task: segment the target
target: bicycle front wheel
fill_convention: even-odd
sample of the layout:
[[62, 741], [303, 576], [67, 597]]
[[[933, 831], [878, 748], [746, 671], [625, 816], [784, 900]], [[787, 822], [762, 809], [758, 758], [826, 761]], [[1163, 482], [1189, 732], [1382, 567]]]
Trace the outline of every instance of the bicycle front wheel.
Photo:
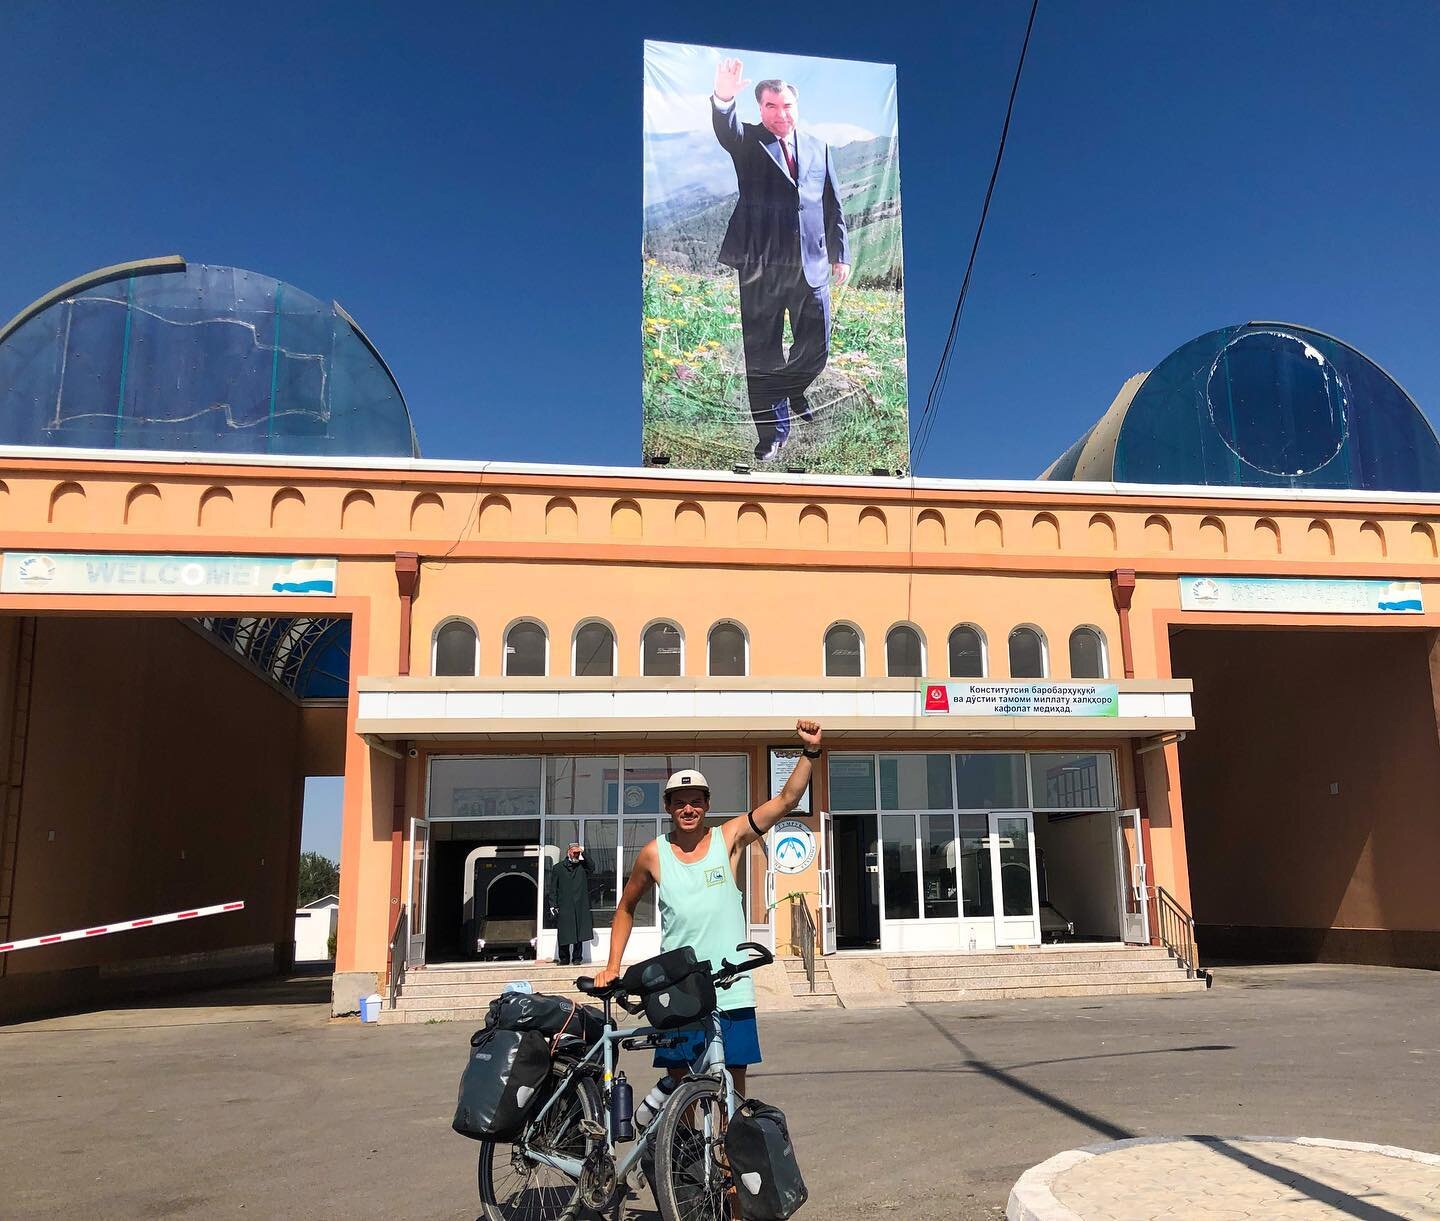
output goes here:
[[674, 1091], [661, 1114], [656, 1131], [656, 1202], [664, 1221], [729, 1221], [730, 1173], [723, 1154], [726, 1113], [722, 1084], [710, 1077], [685, 1082]]
[[[485, 1221], [570, 1221], [580, 1215], [580, 1183], [556, 1169], [528, 1157], [520, 1146], [486, 1140], [481, 1143], [478, 1162], [478, 1185]], [[527, 1136], [528, 1146], [583, 1161], [596, 1138], [587, 1138], [580, 1126], [582, 1119], [600, 1121], [604, 1115], [599, 1087], [588, 1077], [576, 1077], [540, 1124], [532, 1126]], [[559, 1063], [552, 1069], [558, 1081], [564, 1070]]]

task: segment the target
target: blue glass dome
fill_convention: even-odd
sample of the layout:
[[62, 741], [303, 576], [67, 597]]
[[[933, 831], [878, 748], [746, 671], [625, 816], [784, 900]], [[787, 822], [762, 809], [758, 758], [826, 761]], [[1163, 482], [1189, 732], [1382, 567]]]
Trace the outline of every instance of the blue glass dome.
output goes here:
[[107, 268], [64, 285], [31, 306], [0, 331], [0, 444], [314, 456], [418, 457], [418, 446], [403, 395], [383, 359], [346, 311], [271, 277], [233, 268], [189, 264], [176, 256]]
[[1402, 388], [1368, 357], [1333, 337], [1291, 324], [1259, 322], [1214, 330], [1178, 348], [1151, 372], [1128, 381], [1105, 416], [1046, 471], [1044, 478], [1148, 483], [1389, 491], [1440, 491], [1440, 444], [1430, 423]]

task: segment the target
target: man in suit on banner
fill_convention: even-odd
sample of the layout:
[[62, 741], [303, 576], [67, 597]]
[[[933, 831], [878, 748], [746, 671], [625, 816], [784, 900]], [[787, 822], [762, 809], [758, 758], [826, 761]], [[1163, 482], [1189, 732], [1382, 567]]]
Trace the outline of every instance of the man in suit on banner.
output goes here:
[[[806, 392], [827, 362], [831, 322], [830, 284], [843, 285], [851, 272], [848, 236], [830, 150], [826, 142], [798, 127], [798, 90], [784, 79], [761, 80], [754, 91], [760, 110], [761, 124], [742, 123], [737, 115], [736, 94], [747, 84], [740, 59], [726, 58], [716, 68], [711, 117], [717, 138], [734, 163], [740, 196], [719, 251], [719, 262], [737, 269], [749, 404], [757, 431], [756, 461], [771, 461], [789, 437], [792, 413], [804, 422], [812, 418]], [[782, 341], [785, 313], [789, 312], [793, 341], [787, 360]]]

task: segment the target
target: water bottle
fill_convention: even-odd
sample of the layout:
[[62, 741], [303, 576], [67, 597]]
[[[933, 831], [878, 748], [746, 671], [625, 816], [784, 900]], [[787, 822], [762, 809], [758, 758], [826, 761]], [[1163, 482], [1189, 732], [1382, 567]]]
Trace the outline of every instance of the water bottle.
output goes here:
[[612, 1140], [627, 1141], [634, 1138], [634, 1130], [632, 1121], [633, 1111], [633, 1091], [623, 1070], [617, 1073], [613, 1081], [610, 1099], [610, 1124]]
[[667, 1074], [659, 1080], [635, 1111], [634, 1120], [636, 1129], [642, 1131], [651, 1124], [668, 1097], [676, 1088], [676, 1081]]

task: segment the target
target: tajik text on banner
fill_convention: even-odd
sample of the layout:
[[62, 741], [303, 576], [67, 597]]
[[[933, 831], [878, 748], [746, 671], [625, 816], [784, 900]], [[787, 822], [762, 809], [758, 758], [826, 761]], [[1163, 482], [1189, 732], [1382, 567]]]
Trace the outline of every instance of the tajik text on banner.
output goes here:
[[644, 66], [643, 461], [685, 468], [726, 470], [737, 464], [792, 470], [858, 474], [909, 469], [908, 420], [895, 69], [890, 65], [647, 41]]

